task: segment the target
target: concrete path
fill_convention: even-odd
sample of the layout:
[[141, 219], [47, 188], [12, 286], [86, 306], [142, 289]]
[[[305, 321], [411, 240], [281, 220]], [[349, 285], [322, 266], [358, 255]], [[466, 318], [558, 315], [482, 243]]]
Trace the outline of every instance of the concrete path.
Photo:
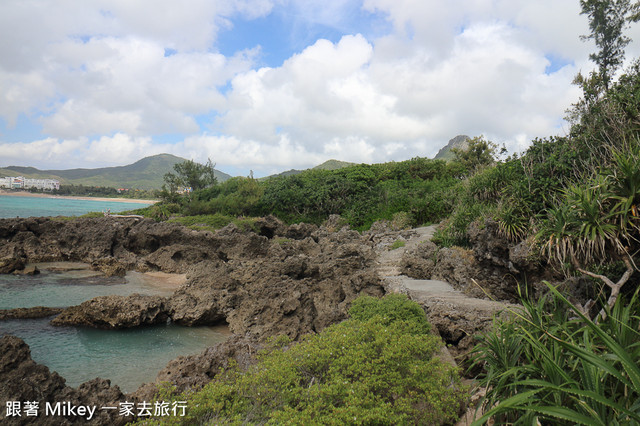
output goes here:
[[444, 303], [459, 307], [462, 310], [473, 310], [483, 312], [490, 318], [498, 311], [502, 310], [511, 305], [500, 302], [470, 297], [455, 289], [447, 282], [436, 280], [420, 280], [411, 278], [401, 274], [401, 260], [404, 253], [426, 240], [431, 240], [437, 225], [415, 228], [410, 238], [405, 240], [405, 246], [394, 250], [389, 250], [389, 247], [380, 247], [378, 251], [378, 270], [385, 283], [385, 288], [390, 292], [397, 292], [406, 294], [413, 300], [424, 305], [431, 305], [435, 303]]

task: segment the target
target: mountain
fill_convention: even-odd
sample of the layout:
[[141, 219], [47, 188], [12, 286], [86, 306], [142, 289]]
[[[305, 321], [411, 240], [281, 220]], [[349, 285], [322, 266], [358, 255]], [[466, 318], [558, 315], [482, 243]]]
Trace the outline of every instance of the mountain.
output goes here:
[[454, 159], [454, 153], [450, 151], [454, 148], [463, 149], [463, 150], [468, 148], [468, 143], [469, 137], [465, 135], [458, 135], [449, 141], [447, 145], [440, 149], [434, 158], [448, 161]]
[[290, 176], [299, 174], [307, 170], [336, 170], [347, 167], [352, 166], [358, 164], [331, 159], [323, 163], [312, 168], [304, 170], [293, 169], [276, 174], [261, 178], [258, 180], [263, 180], [275, 177]]
[[312, 168], [312, 169], [317, 170], [336, 170], [347, 167], [352, 166], [357, 164], [355, 163], [347, 162], [331, 159], [323, 163]]
[[[41, 170], [31, 167], [8, 166], [0, 170], [0, 176], [14, 176], [19, 175], [28, 178], [44, 178], [57, 179], [63, 184], [125, 188], [150, 189], [159, 189], [163, 183], [163, 176], [168, 172], [173, 171], [174, 164], [188, 161], [183, 158], [168, 154], [160, 154], [144, 158], [132, 164], [123, 166], [89, 169], [82, 168], [65, 170]], [[214, 173], [220, 183], [232, 177], [215, 169]]]

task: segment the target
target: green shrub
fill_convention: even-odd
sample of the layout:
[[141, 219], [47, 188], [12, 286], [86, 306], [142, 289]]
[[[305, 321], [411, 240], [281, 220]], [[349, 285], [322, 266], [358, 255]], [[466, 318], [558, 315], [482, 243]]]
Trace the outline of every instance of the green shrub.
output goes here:
[[361, 296], [354, 300], [349, 310], [349, 315], [353, 320], [362, 321], [367, 321], [377, 317], [378, 321], [385, 325], [391, 324], [400, 321], [410, 324], [411, 332], [415, 334], [429, 334], [431, 327], [427, 320], [426, 315], [422, 308], [416, 303], [408, 299], [407, 296], [399, 294], [390, 294], [381, 299], [376, 298], [369, 296]]
[[403, 296], [393, 295], [382, 299], [358, 298], [351, 308], [351, 319], [329, 327], [319, 334], [308, 335], [298, 343], [292, 343], [286, 338], [276, 339], [268, 349], [260, 353], [258, 364], [243, 373], [235, 365], [221, 372], [216, 379], [201, 390], [188, 397], [189, 415], [181, 421], [185, 424], [421, 424], [427, 425], [450, 424], [458, 418], [466, 395], [456, 369], [436, 357], [442, 343], [438, 337], [424, 333], [429, 327], [421, 307]]
[[461, 202], [456, 209], [450, 218], [444, 221], [434, 234], [431, 240], [438, 245], [444, 247], [458, 246], [465, 247], [469, 246], [467, 231], [468, 226], [473, 222], [493, 213], [496, 207], [493, 205], [470, 201], [469, 203]]
[[237, 218], [216, 213], [212, 215], [205, 215], [187, 216], [175, 217], [168, 220], [168, 222], [179, 223], [192, 229], [199, 230], [205, 230], [214, 231], [224, 227], [233, 222], [241, 231], [256, 231], [255, 224], [255, 218]]
[[412, 227], [413, 221], [410, 214], [406, 212], [402, 211], [394, 213], [392, 217], [391, 224], [394, 229], [407, 229]]

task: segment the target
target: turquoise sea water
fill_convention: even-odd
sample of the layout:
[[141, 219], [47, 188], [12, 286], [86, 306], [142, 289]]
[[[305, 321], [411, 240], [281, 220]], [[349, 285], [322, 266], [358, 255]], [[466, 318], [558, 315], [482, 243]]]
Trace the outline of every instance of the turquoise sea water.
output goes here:
[[100, 212], [109, 209], [114, 213], [141, 208], [151, 204], [120, 202], [122, 201], [109, 201], [87, 200], [60, 198], [30, 197], [0, 195], [0, 218], [30, 217], [51, 216], [77, 216], [85, 214], [89, 212]]
[[[81, 327], [54, 327], [49, 324], [50, 318], [41, 319], [0, 321], [0, 335], [11, 334], [20, 337], [30, 346], [33, 360], [45, 365], [65, 378], [69, 386], [75, 386], [97, 377], [108, 379], [126, 392], [134, 391], [142, 383], [154, 381], [157, 374], [170, 360], [182, 355], [195, 354], [226, 339], [228, 335], [227, 327], [181, 327], [174, 324], [166, 324], [129, 330], [99, 330]], [[66, 306], [73, 305], [100, 295], [113, 294], [125, 295], [135, 293], [167, 295], [174, 290], [159, 278], [146, 276], [138, 273], [129, 273], [126, 278], [105, 278], [85, 269], [53, 272], [44, 269], [48, 265], [41, 265], [42, 274], [33, 276], [0, 275], [0, 309], [39, 306]]]

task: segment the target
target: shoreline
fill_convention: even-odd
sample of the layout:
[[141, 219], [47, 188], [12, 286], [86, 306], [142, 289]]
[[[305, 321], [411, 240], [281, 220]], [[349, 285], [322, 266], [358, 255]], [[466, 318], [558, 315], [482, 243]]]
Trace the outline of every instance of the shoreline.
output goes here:
[[158, 200], [146, 200], [142, 199], [120, 198], [98, 197], [71, 196], [61, 195], [55, 195], [43, 193], [34, 193], [23, 191], [17, 192], [0, 189], [0, 196], [10, 196], [21, 197], [40, 198], [63, 199], [85, 200], [89, 201], [93, 200], [106, 202], [109, 201], [140, 204], [154, 204], [158, 202]]

